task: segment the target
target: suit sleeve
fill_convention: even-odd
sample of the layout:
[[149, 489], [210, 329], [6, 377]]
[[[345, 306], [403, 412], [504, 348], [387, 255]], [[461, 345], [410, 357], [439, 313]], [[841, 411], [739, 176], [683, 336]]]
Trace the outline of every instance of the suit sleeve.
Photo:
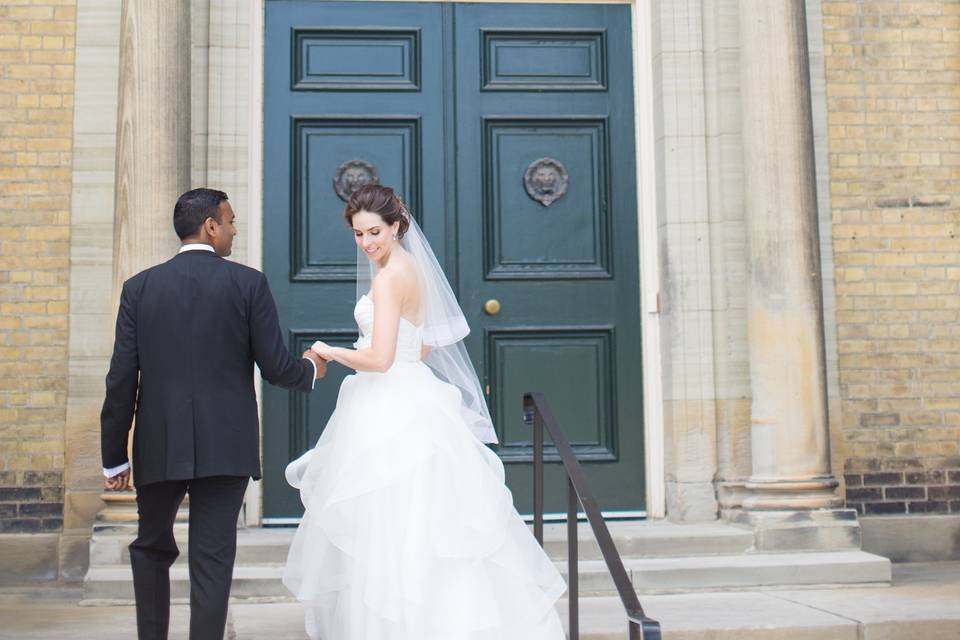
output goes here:
[[250, 320], [253, 355], [264, 379], [273, 385], [306, 392], [312, 389], [315, 373], [312, 363], [306, 359], [292, 356], [284, 342], [280, 328], [275, 302], [265, 276], [260, 274], [253, 296]]
[[118, 467], [128, 462], [127, 448], [128, 436], [135, 413], [139, 381], [139, 360], [137, 346], [137, 333], [135, 305], [129, 281], [123, 285], [117, 319], [114, 349], [106, 379], [106, 393], [101, 415], [101, 447], [103, 467], [106, 469]]

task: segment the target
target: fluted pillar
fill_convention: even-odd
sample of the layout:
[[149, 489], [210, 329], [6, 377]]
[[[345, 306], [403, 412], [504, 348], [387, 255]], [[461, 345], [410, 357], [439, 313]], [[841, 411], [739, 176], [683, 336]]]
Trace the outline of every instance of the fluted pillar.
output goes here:
[[168, 259], [175, 251], [179, 243], [173, 231], [172, 210], [178, 196], [190, 188], [191, 81], [190, 62], [190, 0], [123, 0], [122, 11], [116, 155], [113, 286], [116, 300], [123, 281], [143, 269]]
[[752, 408], [752, 471], [743, 505], [747, 511], [824, 509], [841, 505], [830, 464], [817, 209], [806, 26], [803, 0], [740, 0], [741, 81], [748, 264], [748, 329]]
[[[191, 74], [190, 0], [123, 0], [121, 22], [118, 108], [116, 140], [113, 264], [113, 308], [115, 312], [123, 282], [140, 271], [170, 258], [176, 252], [179, 242], [173, 229], [172, 214], [177, 197], [190, 188]], [[131, 494], [107, 494], [108, 507], [99, 518], [112, 522], [137, 520]]]

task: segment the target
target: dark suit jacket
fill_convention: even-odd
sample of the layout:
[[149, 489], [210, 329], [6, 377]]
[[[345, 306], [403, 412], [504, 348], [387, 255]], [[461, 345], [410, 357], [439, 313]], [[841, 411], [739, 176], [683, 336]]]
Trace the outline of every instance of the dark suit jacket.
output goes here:
[[302, 391], [311, 390], [315, 373], [311, 362], [290, 355], [280, 331], [275, 304], [263, 273], [223, 259], [210, 251], [186, 251], [163, 263], [138, 274], [123, 284], [117, 321], [115, 345], [106, 384], [106, 395], [101, 415], [102, 460], [106, 469], [127, 463], [127, 439], [132, 420], [136, 417], [132, 463], [136, 485], [222, 475], [260, 477], [258, 408], [255, 393], [253, 363], [259, 365], [263, 378], [273, 384]]

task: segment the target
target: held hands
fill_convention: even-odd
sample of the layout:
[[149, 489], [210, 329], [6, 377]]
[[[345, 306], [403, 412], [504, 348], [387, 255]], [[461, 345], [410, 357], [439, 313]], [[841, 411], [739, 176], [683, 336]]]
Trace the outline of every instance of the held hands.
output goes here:
[[330, 346], [322, 341], [315, 341], [310, 350], [324, 360], [331, 360], [333, 357], [333, 347]]
[[130, 489], [130, 470], [129, 469], [109, 478], [104, 478], [104, 486], [107, 491], [125, 491]]
[[310, 349], [308, 349], [304, 352], [302, 357], [311, 360], [314, 364], [316, 368], [316, 379], [324, 378], [327, 370], [327, 362]]

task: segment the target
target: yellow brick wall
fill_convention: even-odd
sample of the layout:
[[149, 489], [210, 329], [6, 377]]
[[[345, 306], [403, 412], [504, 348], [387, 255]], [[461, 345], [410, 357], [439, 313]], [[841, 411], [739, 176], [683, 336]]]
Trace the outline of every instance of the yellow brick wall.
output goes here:
[[62, 525], [63, 506], [64, 431], [67, 382], [68, 290], [76, 0], [1, 0], [0, 5], [0, 532], [25, 532], [59, 530]]
[[960, 250], [960, 0], [925, 1], [823, 0], [831, 192], [836, 276], [839, 367], [843, 415], [843, 449], [848, 503], [864, 513], [960, 512]]

